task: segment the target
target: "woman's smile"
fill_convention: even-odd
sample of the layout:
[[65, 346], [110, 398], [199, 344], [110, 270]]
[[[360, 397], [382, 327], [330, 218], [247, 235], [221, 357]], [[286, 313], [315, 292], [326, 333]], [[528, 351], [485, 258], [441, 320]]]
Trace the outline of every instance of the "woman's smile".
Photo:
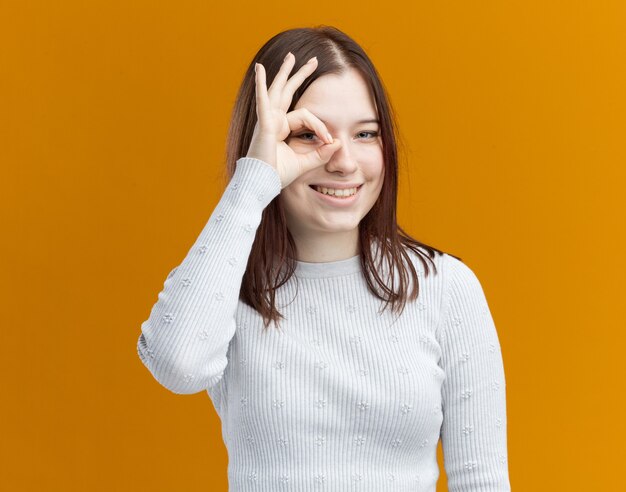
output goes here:
[[360, 195], [360, 191], [363, 185], [356, 188], [356, 192], [349, 196], [335, 196], [317, 191], [314, 185], [309, 185], [309, 189], [324, 203], [330, 205], [334, 207], [348, 207], [353, 204], [357, 200]]

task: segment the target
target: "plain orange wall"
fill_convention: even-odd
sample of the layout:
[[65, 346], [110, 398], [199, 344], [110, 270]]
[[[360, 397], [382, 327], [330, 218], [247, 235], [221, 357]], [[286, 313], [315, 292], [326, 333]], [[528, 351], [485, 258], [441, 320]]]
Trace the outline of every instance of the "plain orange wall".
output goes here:
[[[507, 381], [509, 467], [514, 491], [613, 491], [623, 485], [624, 404], [624, 331], [626, 108], [626, 5], [623, 1], [339, 2], [232, 2], [72, 1], [57, 2], [1, 2], [0, 7], [0, 112], [2, 316], [0, 367], [2, 378], [0, 486], [3, 490], [124, 491], [226, 491], [227, 456], [218, 419], [206, 393], [179, 397], [157, 384], [136, 354], [136, 340], [168, 272], [182, 260], [221, 197], [225, 133], [238, 86], [251, 58], [268, 38], [287, 28], [329, 24], [342, 29], [361, 43], [376, 64], [390, 93], [407, 146], [401, 177], [399, 221], [410, 234], [462, 257], [482, 281], [500, 337]], [[447, 490], [440, 447], [440, 491]]]

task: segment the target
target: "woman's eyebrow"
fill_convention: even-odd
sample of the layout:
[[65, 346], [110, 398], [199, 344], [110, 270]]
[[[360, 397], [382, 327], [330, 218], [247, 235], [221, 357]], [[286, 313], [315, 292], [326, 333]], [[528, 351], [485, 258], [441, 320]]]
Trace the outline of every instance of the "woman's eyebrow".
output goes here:
[[[355, 124], [362, 124], [373, 123], [380, 124], [380, 121], [376, 118], [367, 118], [355, 122]], [[328, 125], [325, 120], [321, 119], [323, 118], [318, 118], [322, 121], [323, 124], [328, 126]]]
[[374, 123], [378, 124], [381, 122], [377, 119], [375, 118], [371, 118], [369, 119], [364, 119], [357, 122], [357, 124]]

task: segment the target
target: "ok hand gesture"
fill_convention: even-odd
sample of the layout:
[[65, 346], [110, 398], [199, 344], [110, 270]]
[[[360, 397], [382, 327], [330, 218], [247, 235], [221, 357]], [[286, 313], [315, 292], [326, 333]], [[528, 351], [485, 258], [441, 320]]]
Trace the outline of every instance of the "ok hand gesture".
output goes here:
[[[282, 64], [268, 91], [266, 87], [266, 73], [263, 64], [256, 64], [255, 87], [257, 120], [250, 145], [246, 157], [253, 157], [262, 160], [275, 168], [280, 178], [282, 188], [286, 187], [301, 175], [314, 168], [327, 163], [341, 144], [340, 140], [332, 138], [322, 121], [305, 108], [299, 108], [287, 114], [294, 93], [303, 82], [317, 67], [317, 58], [313, 57], [296, 72], [291, 78], [287, 79], [295, 63], [294, 54], [288, 53]], [[294, 152], [285, 141], [289, 134], [304, 128], [314, 131], [324, 144], [307, 153], [302, 154]]]

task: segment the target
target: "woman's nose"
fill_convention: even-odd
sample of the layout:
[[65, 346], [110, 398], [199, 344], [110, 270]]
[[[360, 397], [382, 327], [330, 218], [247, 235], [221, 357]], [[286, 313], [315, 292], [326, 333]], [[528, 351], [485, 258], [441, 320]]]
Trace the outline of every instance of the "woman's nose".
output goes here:
[[356, 169], [356, 161], [350, 141], [342, 137], [341, 145], [335, 152], [327, 164], [328, 171], [334, 171], [339, 170], [345, 173], [350, 173]]

